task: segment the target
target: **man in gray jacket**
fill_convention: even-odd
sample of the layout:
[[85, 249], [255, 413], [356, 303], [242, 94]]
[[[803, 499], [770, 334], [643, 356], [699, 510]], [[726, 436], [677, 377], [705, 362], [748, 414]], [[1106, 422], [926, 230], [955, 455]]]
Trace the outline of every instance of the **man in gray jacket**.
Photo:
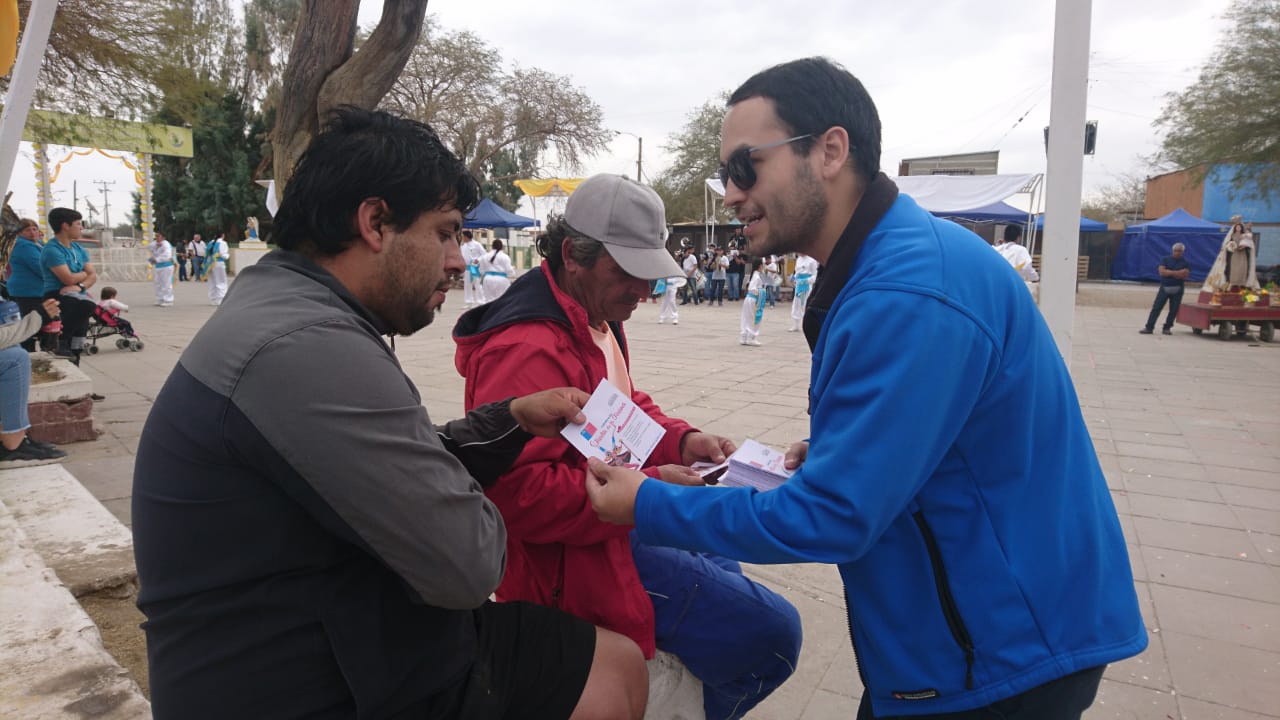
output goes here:
[[642, 654], [632, 641], [550, 608], [487, 601], [504, 573], [506, 532], [500, 515], [481, 490], [507, 469], [532, 435], [553, 436], [588, 398], [579, 390], [564, 388], [478, 407], [462, 419], [435, 427], [383, 335], [408, 335], [428, 325], [463, 263], [456, 238], [464, 215], [478, 201], [478, 184], [428, 126], [381, 113], [345, 108], [335, 112], [300, 160], [275, 222], [276, 250], [243, 271], [221, 307], [194, 338], [156, 399], [140, 441], [135, 469], [132, 517], [154, 711], [156, 718], [310, 717], [640, 718], [648, 686]]

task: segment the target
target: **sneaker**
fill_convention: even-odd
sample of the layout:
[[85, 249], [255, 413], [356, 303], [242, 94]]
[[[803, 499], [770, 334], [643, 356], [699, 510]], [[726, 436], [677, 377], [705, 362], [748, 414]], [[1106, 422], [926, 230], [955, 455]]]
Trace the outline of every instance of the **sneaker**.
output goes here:
[[1162, 334], [1165, 335], [1172, 335], [1172, 332], [1170, 328], [1163, 328], [1162, 330]]
[[753, 346], [760, 346], [763, 344], [759, 340], [755, 339], [749, 339], [743, 342], [744, 345]]
[[679, 325], [678, 320], [673, 320], [672, 323], [674, 325]]
[[31, 445], [42, 450], [49, 451], [57, 451], [57, 446], [53, 444], [34, 440], [29, 435], [26, 439]]
[[12, 450], [0, 447], [0, 467], [29, 466], [48, 464], [66, 457], [66, 453], [54, 447], [43, 447], [35, 445], [29, 438], [24, 437], [18, 447]]
[[1139, 331], [1140, 334], [1153, 334], [1154, 330], [1150, 328], [1144, 328]]

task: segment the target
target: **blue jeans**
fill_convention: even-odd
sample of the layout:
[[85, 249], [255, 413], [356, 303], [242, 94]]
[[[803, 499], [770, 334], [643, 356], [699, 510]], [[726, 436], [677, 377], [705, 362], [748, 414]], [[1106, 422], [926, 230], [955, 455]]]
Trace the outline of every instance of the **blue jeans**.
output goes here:
[[13, 433], [29, 428], [28, 404], [31, 370], [30, 357], [27, 351], [18, 344], [0, 351], [0, 428], [5, 433]]
[[656, 622], [655, 637], [658, 648], [677, 656], [689, 671], [702, 681], [706, 720], [722, 720], [742, 717], [793, 674], [802, 642], [801, 620], [796, 609], [783, 597], [743, 576], [737, 561], [672, 548], [648, 546], [637, 541], [634, 532], [630, 535], [633, 558], [641, 581], [653, 603]]
[[203, 266], [204, 258], [199, 256], [192, 257], [192, 278], [196, 280], [200, 280], [203, 272]]
[[1162, 327], [1167, 330], [1171, 329], [1174, 323], [1181, 303], [1184, 292], [1183, 287], [1173, 287], [1167, 288], [1160, 286], [1144, 329], [1153, 330], [1161, 312], [1168, 301], [1169, 311]]
[[710, 302], [717, 302], [723, 304], [726, 279], [713, 279], [710, 282], [710, 286], [708, 300]]
[[738, 273], [727, 273], [728, 293], [728, 299], [732, 301], [736, 301], [740, 299], [740, 294], [742, 287], [742, 274]]

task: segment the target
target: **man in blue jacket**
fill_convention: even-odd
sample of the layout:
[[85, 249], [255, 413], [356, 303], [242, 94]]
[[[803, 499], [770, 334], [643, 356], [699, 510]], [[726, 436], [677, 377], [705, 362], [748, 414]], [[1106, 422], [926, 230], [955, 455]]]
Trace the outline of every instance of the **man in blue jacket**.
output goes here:
[[[1147, 644], [1121, 529], [1065, 366], [1047, 327], [1017, 273], [976, 235], [929, 215], [880, 172], [880, 122], [874, 104], [857, 78], [828, 60], [812, 57], [757, 73], [731, 96], [723, 125], [720, 172], [729, 205], [744, 224], [752, 256], [796, 252], [815, 257], [823, 267], [803, 321], [812, 353], [810, 438], [787, 453], [796, 475], [774, 492], [674, 486], [594, 463], [586, 485], [601, 518], [635, 525], [639, 540], [761, 563], [824, 562], [838, 564], [845, 586], [852, 640], [864, 687], [859, 720], [896, 717], [1076, 719], [1092, 703], [1106, 664], [1141, 652]], [[886, 319], [910, 332], [885, 338]]]

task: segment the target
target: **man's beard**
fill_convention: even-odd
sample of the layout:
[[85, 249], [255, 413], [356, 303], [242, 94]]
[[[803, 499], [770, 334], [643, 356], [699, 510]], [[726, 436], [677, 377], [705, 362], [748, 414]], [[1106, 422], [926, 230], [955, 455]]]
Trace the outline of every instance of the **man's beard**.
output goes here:
[[793, 253], [807, 253], [818, 238], [829, 205], [820, 184], [807, 163], [799, 163], [787, 196], [776, 203], [775, 207], [767, 208], [767, 214], [769, 230], [767, 236], [751, 241], [749, 249], [752, 255], [758, 256]]

